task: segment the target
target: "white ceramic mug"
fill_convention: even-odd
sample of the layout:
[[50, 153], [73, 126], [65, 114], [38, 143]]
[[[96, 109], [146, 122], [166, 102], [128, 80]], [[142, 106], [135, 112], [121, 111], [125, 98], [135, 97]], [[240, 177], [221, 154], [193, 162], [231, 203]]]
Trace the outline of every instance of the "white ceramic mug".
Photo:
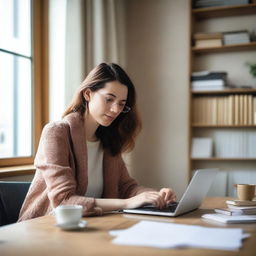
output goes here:
[[55, 216], [57, 225], [77, 225], [81, 219], [82, 215], [83, 207], [80, 205], [60, 205], [54, 209]]

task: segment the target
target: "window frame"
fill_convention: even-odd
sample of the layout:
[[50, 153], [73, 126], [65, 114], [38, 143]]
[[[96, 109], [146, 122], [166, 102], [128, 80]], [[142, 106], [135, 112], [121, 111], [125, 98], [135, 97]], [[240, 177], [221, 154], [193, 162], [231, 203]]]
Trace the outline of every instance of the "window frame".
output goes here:
[[23, 165], [28, 164], [32, 164], [34, 160], [35, 153], [39, 143], [41, 132], [43, 127], [48, 121], [49, 112], [48, 79], [48, 11], [49, 9], [48, 0], [31, 0], [32, 8], [32, 76], [32, 97], [33, 101], [32, 108], [32, 132], [33, 140], [32, 149], [32, 157], [24, 157], [2, 158], [0, 160], [0, 167], [11, 166]]

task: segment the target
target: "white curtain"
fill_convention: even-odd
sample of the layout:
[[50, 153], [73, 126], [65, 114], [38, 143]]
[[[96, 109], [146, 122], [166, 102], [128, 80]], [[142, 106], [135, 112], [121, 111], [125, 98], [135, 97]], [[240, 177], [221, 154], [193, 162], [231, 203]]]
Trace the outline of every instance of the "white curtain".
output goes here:
[[125, 9], [125, 2], [122, 0], [86, 0], [86, 59], [86, 63], [87, 71], [91, 70], [93, 67], [102, 62], [111, 62], [118, 63], [123, 66], [125, 66], [125, 26], [124, 21]]
[[61, 114], [72, 98], [74, 92], [90, 70], [99, 63], [104, 62], [114, 62], [119, 64], [125, 68], [125, 57], [125, 0], [49, 0], [49, 5], [50, 13], [49, 18], [50, 34], [49, 38], [50, 54], [50, 68], [49, 72], [50, 76], [50, 120], [57, 120], [61, 118]]

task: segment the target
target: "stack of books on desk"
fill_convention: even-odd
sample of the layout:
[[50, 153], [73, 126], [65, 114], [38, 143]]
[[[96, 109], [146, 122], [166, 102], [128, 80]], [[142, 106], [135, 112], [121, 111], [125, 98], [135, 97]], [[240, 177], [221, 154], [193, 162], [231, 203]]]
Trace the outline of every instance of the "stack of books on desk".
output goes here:
[[226, 45], [241, 44], [245, 44], [250, 43], [250, 36], [248, 31], [246, 30], [239, 30], [241, 31], [237, 31], [223, 32], [223, 44]]
[[222, 46], [222, 33], [198, 33], [194, 34], [194, 42], [195, 48], [202, 48], [217, 47]]
[[219, 222], [224, 223], [247, 223], [256, 222], [256, 201], [248, 201], [232, 200], [228, 200], [227, 202], [226, 200], [227, 207], [225, 208], [216, 208], [215, 210], [216, 214], [206, 214], [202, 215], [202, 218]]
[[191, 78], [191, 82], [192, 90], [194, 91], [198, 91], [217, 90], [221, 90], [225, 89], [226, 86], [227, 88], [227, 72], [217, 72], [204, 71], [200, 72], [193, 72]]
[[227, 202], [226, 200], [227, 208], [217, 208], [216, 207], [215, 212], [227, 215], [256, 215], [256, 201], [246, 201], [232, 200], [228, 200]]

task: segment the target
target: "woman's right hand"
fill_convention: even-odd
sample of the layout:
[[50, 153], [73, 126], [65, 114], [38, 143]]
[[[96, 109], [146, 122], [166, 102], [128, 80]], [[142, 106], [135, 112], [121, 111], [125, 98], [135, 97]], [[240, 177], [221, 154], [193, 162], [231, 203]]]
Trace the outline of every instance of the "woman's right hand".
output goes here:
[[141, 193], [133, 197], [126, 199], [126, 208], [130, 209], [132, 208], [136, 208], [142, 206], [146, 204], [151, 204], [160, 209], [166, 206], [166, 203], [164, 199], [159, 192], [155, 191], [147, 191], [142, 193]]

